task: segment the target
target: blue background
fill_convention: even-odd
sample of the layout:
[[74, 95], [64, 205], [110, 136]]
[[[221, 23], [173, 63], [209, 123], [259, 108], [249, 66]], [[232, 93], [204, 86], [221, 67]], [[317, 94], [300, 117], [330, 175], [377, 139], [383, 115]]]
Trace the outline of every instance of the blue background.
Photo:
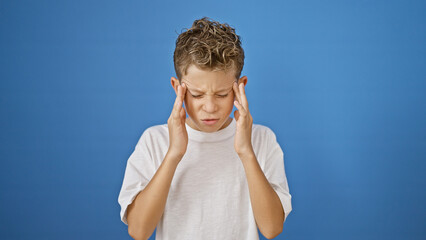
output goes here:
[[251, 112], [256, 123], [267, 125], [275, 132], [285, 154], [285, 165], [293, 206], [279, 239], [426, 239], [426, 110], [426, 1], [243, 1], [239, 2], [217, 1], [73, 1], [0, 1], [0, 132], [0, 191], [0, 239], [129, 239], [126, 225], [120, 221], [118, 199], [126, 163], [144, 129], [152, 125], [166, 123], [176, 95], [170, 85], [170, 77], [175, 75], [172, 57], [178, 33], [184, 28], [189, 28], [194, 20], [205, 16], [234, 26], [241, 37], [246, 56], [243, 74], [248, 76], [247, 93]]

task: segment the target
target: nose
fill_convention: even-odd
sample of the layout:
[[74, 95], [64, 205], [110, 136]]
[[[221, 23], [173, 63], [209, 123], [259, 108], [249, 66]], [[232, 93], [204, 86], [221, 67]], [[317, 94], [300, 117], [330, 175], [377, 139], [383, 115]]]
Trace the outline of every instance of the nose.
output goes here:
[[214, 96], [207, 96], [203, 104], [203, 109], [205, 112], [212, 113], [217, 111], [218, 107], [216, 103], [216, 100]]

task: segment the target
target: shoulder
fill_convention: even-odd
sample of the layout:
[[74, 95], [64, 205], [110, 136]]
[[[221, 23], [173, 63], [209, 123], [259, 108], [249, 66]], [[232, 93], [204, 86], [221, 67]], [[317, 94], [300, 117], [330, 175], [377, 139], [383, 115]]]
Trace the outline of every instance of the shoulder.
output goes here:
[[147, 134], [156, 135], [161, 134], [168, 133], [168, 128], [167, 124], [160, 124], [158, 125], [154, 125], [149, 127], [144, 130], [143, 134]]
[[271, 156], [275, 156], [279, 158], [283, 158], [283, 152], [280, 145], [277, 140], [277, 137], [274, 131], [270, 128], [266, 126], [259, 124], [253, 124], [252, 133], [252, 143], [256, 154], [256, 150], [259, 162], [264, 163], [270, 160]]
[[264, 125], [260, 124], [253, 124], [252, 131], [252, 137], [255, 138], [267, 139], [272, 138], [272, 139], [276, 138], [274, 131], [270, 128]]
[[168, 143], [168, 128], [167, 124], [157, 124], [159, 125], [154, 125], [147, 128], [143, 131], [137, 145], [143, 144], [147, 144], [149, 143], [167, 141]]
[[276, 143], [276, 136], [273, 130], [270, 128], [264, 125], [258, 124], [253, 124], [252, 131], [252, 143], [255, 150], [258, 154], [260, 154], [268, 152], [270, 147], [275, 141]]

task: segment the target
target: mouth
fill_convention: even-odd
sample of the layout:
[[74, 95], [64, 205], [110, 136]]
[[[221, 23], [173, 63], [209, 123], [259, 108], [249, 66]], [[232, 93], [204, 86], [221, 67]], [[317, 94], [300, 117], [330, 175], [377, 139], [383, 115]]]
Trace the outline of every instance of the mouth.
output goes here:
[[202, 122], [207, 125], [212, 125], [216, 123], [219, 119], [202, 119]]

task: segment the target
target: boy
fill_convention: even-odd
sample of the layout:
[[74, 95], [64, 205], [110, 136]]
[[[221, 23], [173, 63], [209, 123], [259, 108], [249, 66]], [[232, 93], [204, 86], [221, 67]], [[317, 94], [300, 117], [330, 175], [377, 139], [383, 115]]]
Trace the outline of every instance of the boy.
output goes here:
[[[171, 84], [177, 95], [172, 112], [166, 124], [153, 126], [144, 131], [128, 161], [123, 182], [118, 201], [121, 206], [120, 218], [128, 227], [129, 235], [136, 239], [149, 239], [157, 226], [156, 239], [202, 240], [207, 239], [259, 239], [257, 227], [267, 239], [273, 238], [282, 232], [284, 221], [292, 209], [290, 195], [284, 168], [284, 155], [272, 130], [265, 126], [254, 124], [249, 110], [244, 88], [247, 83], [247, 76], [240, 77], [244, 62], [244, 52], [241, 46], [240, 38], [228, 24], [222, 24], [205, 17], [195, 21], [189, 30], [179, 35], [174, 54], [174, 66], [178, 78], [171, 77]], [[234, 118], [230, 117], [234, 104], [237, 109], [234, 113]]]

